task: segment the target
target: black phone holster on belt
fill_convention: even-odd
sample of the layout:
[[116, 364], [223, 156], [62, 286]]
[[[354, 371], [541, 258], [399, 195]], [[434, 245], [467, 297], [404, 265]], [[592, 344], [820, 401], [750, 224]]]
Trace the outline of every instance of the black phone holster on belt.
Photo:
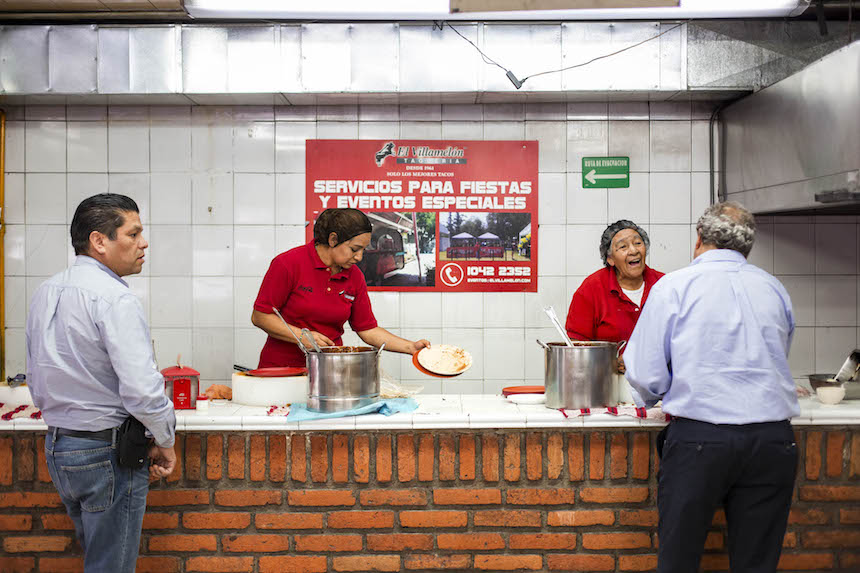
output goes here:
[[148, 456], [149, 440], [145, 435], [146, 428], [142, 423], [130, 415], [118, 429], [117, 434], [118, 462], [121, 467], [136, 469], [143, 467]]

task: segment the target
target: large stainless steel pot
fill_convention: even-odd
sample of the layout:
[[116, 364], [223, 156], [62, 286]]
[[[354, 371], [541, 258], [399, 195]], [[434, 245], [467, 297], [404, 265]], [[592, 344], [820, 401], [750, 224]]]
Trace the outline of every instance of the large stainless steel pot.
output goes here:
[[545, 382], [546, 406], [552, 408], [577, 409], [614, 406], [618, 404], [618, 394], [614, 375], [617, 369], [618, 344], [613, 342], [597, 341], [574, 341], [570, 348], [563, 343], [549, 343], [545, 349]]
[[309, 410], [320, 412], [337, 412], [363, 406], [374, 402], [379, 398], [380, 386], [378, 350], [372, 347], [342, 346], [323, 348], [321, 352], [307, 352], [308, 384], [308, 399], [307, 406]]

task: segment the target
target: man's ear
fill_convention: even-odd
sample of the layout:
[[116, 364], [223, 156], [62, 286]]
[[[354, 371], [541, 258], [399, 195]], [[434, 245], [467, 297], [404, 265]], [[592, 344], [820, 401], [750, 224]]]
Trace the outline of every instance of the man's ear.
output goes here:
[[89, 242], [90, 252], [97, 253], [103, 255], [106, 253], [106, 241], [108, 240], [106, 236], [98, 231], [95, 230], [90, 232], [89, 238]]
[[338, 237], [337, 233], [333, 232], [331, 232], [328, 237], [328, 245], [331, 249], [332, 248], [336, 247], [338, 243]]

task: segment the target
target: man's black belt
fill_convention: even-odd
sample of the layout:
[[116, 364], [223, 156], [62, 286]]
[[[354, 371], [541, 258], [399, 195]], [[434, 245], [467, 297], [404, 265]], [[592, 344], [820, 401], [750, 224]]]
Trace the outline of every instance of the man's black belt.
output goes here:
[[88, 431], [74, 430], [62, 428], [49, 427], [48, 431], [56, 436], [65, 436], [74, 437], [112, 442], [114, 430], [113, 428], [97, 431]]

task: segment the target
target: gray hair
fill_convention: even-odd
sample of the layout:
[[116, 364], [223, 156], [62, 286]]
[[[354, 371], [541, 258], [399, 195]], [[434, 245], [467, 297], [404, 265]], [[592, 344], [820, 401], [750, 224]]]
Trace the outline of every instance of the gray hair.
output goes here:
[[619, 220], [607, 226], [602, 235], [600, 241], [599, 250], [601, 259], [606, 267], [610, 266], [607, 260], [613, 238], [619, 232], [626, 229], [631, 229], [637, 232], [644, 242], [647, 250], [650, 246], [650, 240], [646, 232], [640, 227], [631, 221], [627, 220]]
[[703, 244], [715, 246], [719, 249], [728, 249], [737, 251], [747, 257], [753, 247], [756, 227], [753, 215], [740, 204], [732, 201], [726, 201], [709, 206], [698, 220], [696, 228]]

